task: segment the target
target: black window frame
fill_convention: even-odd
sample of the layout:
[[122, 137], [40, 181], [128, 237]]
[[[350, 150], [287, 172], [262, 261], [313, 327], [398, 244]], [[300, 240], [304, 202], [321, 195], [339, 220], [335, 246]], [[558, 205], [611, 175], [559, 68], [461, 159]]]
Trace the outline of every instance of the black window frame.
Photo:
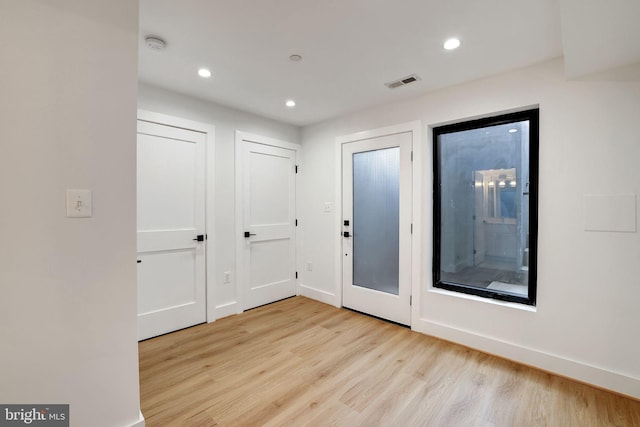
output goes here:
[[[433, 127], [433, 258], [432, 271], [433, 287], [498, 300], [536, 306], [537, 285], [538, 219], [539, 131], [539, 107], [526, 110], [459, 122]], [[439, 136], [445, 134], [519, 122], [529, 120], [529, 228], [528, 293], [527, 297], [512, 295], [489, 289], [479, 288], [459, 283], [448, 282], [440, 280], [441, 263], [441, 192], [440, 155]]]

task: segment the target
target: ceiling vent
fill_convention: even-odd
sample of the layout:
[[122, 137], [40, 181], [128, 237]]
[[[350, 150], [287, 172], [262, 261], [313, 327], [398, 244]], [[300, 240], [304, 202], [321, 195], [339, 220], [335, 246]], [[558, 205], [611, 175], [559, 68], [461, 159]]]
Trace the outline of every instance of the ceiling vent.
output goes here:
[[397, 80], [386, 83], [385, 84], [389, 89], [393, 89], [413, 83], [417, 81], [421, 80], [421, 78], [415, 74], [411, 74], [411, 75], [405, 77]]

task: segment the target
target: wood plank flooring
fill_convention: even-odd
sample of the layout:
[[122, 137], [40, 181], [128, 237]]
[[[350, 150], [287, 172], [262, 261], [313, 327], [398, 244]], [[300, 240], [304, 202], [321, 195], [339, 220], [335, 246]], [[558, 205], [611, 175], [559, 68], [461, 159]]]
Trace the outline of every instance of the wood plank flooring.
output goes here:
[[640, 402], [600, 390], [457, 345], [423, 335], [393, 324], [301, 297], [295, 297], [237, 315], [149, 340], [140, 343], [141, 406], [148, 427], [188, 426], [193, 427], [226, 426], [508, 426], [556, 426], [561, 427], [640, 426]]

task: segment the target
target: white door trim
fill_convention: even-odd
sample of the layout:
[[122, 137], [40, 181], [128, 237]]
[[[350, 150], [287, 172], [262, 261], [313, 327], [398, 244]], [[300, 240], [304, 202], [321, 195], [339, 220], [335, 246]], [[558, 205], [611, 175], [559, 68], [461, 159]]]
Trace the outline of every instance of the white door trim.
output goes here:
[[[243, 196], [244, 168], [242, 150], [243, 142], [255, 143], [270, 146], [287, 149], [295, 151], [296, 161], [299, 167], [299, 154], [301, 147], [299, 144], [292, 143], [268, 137], [237, 130], [235, 134], [235, 227], [236, 239], [235, 258], [236, 262], [235, 271], [235, 296], [237, 313], [241, 313], [245, 309], [243, 268], [242, 264], [244, 243], [245, 243], [243, 224], [244, 201]], [[297, 233], [294, 233], [295, 261], [297, 271], [297, 254], [298, 248], [297, 237]], [[295, 205], [296, 212], [298, 210], [298, 193], [297, 176], [296, 174]], [[296, 294], [299, 294], [299, 285], [296, 279]]]
[[411, 247], [411, 292], [413, 303], [411, 307], [411, 326], [416, 325], [420, 317], [421, 286], [423, 282], [421, 261], [423, 244], [422, 235], [423, 223], [422, 210], [425, 188], [423, 181], [425, 177], [424, 159], [421, 121], [414, 121], [396, 125], [364, 131], [337, 137], [335, 149], [335, 161], [334, 238], [334, 292], [336, 300], [336, 306], [342, 307], [342, 275], [343, 267], [342, 244], [342, 187], [343, 183], [342, 170], [342, 159], [343, 145], [351, 142], [409, 132], [412, 133], [413, 158], [412, 195], [412, 216], [413, 231]]
[[215, 195], [214, 191], [215, 187], [215, 126], [211, 124], [199, 122], [145, 110], [138, 109], [137, 115], [139, 120], [176, 127], [199, 132], [206, 134], [205, 189], [206, 198], [205, 203], [205, 232], [208, 237], [206, 244], [206, 314], [207, 322], [212, 322], [216, 320], [215, 285], [216, 272], [215, 265], [215, 242], [214, 229]]

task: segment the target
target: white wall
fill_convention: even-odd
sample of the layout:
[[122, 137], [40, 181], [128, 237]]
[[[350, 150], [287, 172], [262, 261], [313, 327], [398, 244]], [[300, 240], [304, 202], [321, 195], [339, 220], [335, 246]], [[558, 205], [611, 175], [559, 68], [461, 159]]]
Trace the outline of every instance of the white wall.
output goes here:
[[[640, 341], [636, 338], [640, 317], [637, 304], [640, 299], [640, 234], [633, 233], [593, 232], [583, 231], [583, 194], [637, 194], [640, 190], [640, 121], [636, 118], [640, 107], [640, 86], [639, 82], [565, 81], [561, 59], [549, 62], [423, 95], [413, 99], [363, 111], [303, 129], [303, 159], [300, 242], [299, 260], [314, 262], [314, 271], [301, 271], [300, 283], [305, 294], [336, 304], [340, 301], [334, 279], [334, 260], [335, 220], [333, 214], [322, 213], [323, 202], [335, 200], [335, 138], [341, 135], [421, 119], [425, 126], [425, 157], [417, 161], [425, 167], [424, 188], [424, 218], [420, 220], [424, 237], [419, 320], [413, 323], [414, 329], [640, 398]], [[431, 285], [431, 163], [431, 133], [427, 126], [528, 106], [540, 104], [540, 178], [538, 300], [536, 312], [514, 308], [506, 304], [429, 289]]]
[[[128, 426], [139, 425], [138, 355], [136, 337], [135, 134], [137, 78], [137, 2], [128, 0], [96, 1], [59, 0], [55, 2], [27, 0], [1, 0], [0, 5], [0, 51], [2, 55], [0, 115], [0, 403], [70, 404], [71, 426]], [[65, 217], [65, 193], [68, 187], [93, 190], [93, 218], [73, 219]]]
[[[215, 219], [214, 232], [209, 231], [209, 242], [213, 239], [215, 258], [208, 268], [214, 269], [215, 291], [214, 299], [217, 309], [216, 318], [242, 311], [237, 303], [239, 298], [235, 273], [235, 245], [236, 241], [235, 226], [235, 156], [234, 151], [236, 130], [277, 139], [293, 143], [299, 143], [300, 131], [298, 127], [286, 124], [173, 92], [146, 84], [139, 84], [138, 105], [141, 109], [215, 125]], [[230, 284], [224, 284], [224, 271], [232, 272]]]

